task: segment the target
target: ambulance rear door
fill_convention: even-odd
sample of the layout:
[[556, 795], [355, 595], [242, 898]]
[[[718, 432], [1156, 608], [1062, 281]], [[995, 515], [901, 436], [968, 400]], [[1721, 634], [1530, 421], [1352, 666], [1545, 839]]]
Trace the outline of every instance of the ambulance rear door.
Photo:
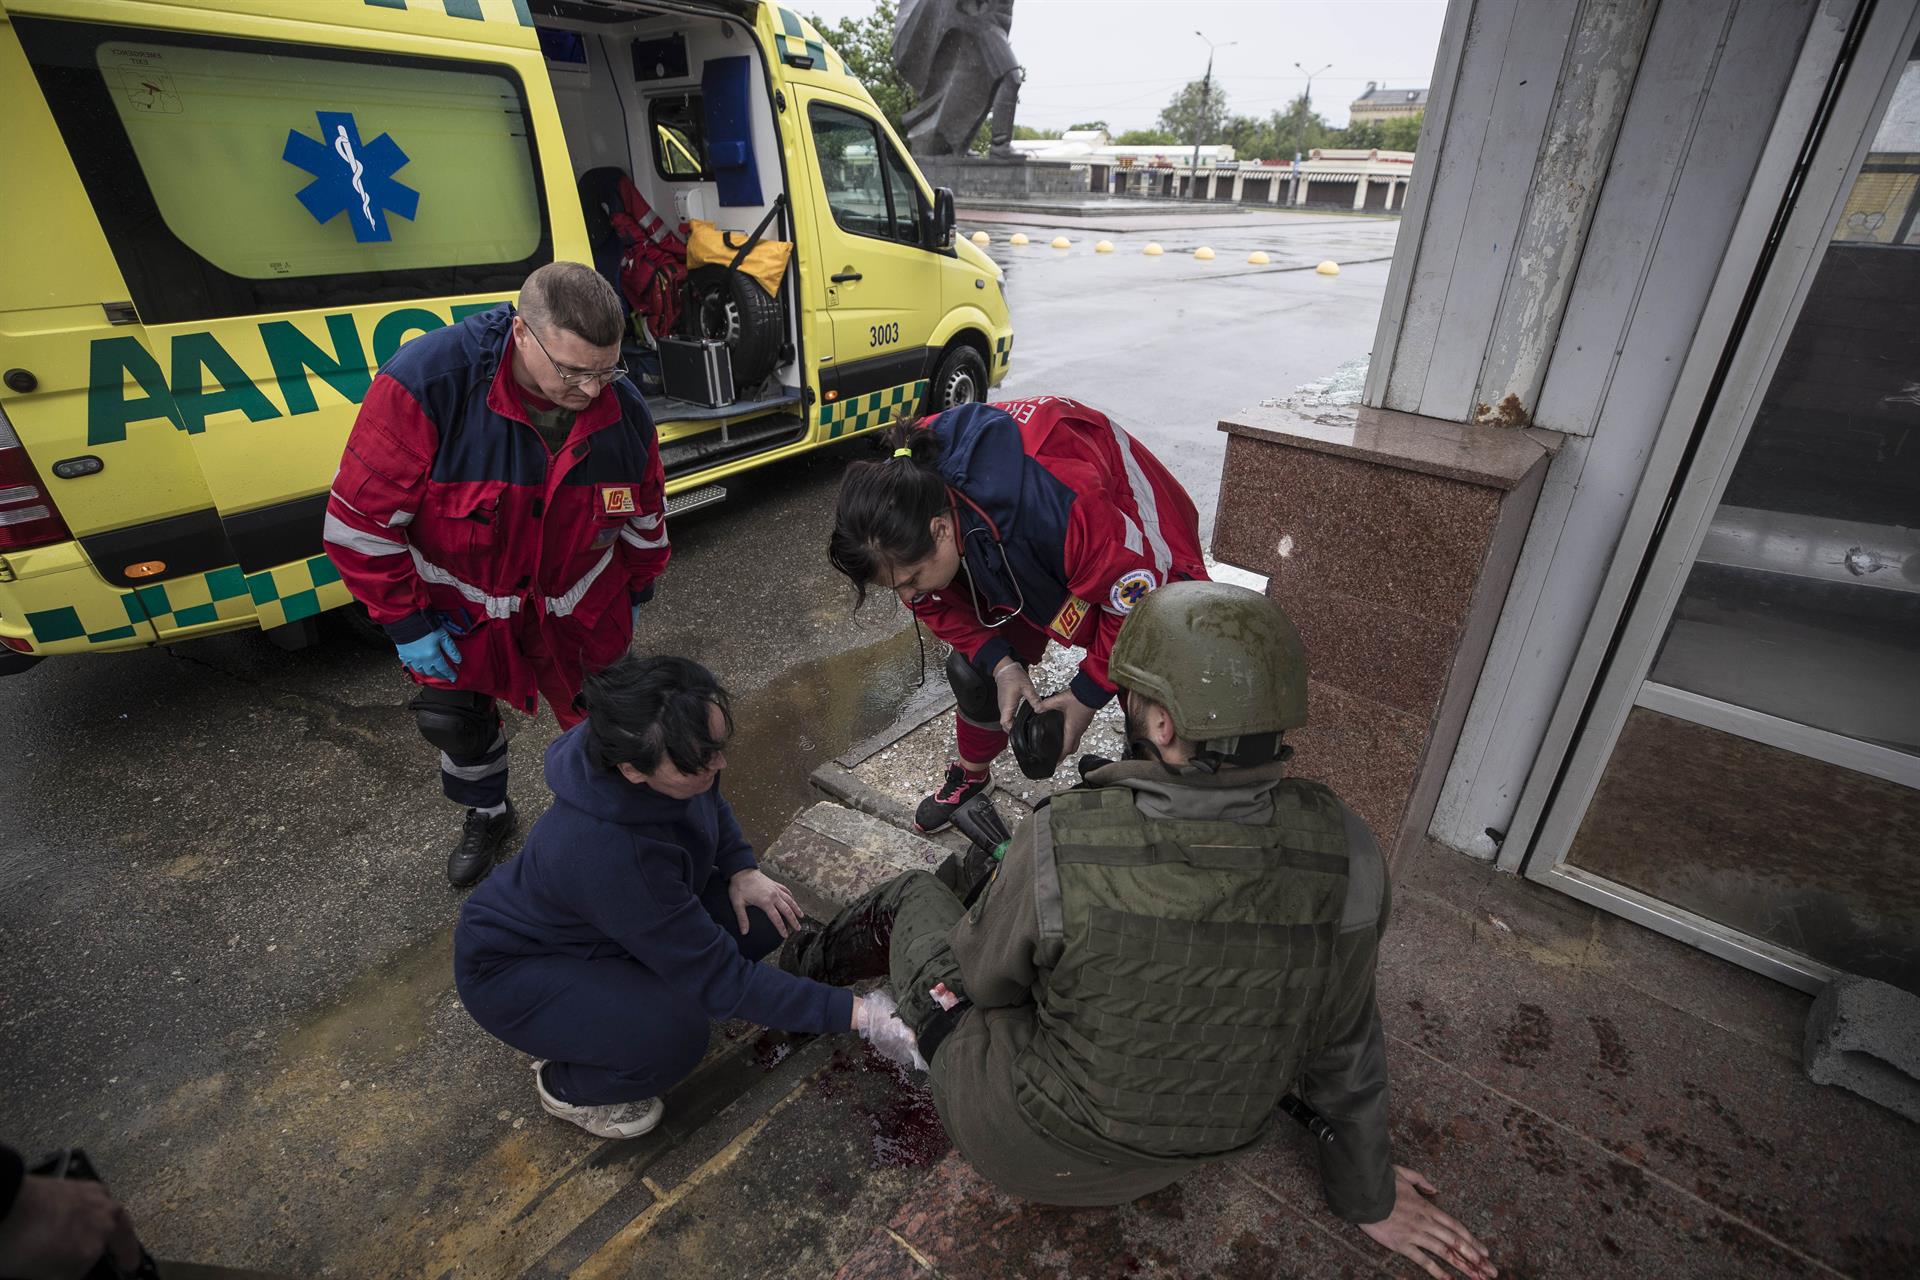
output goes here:
[[[208, 505], [208, 493], [187, 439], [170, 425], [171, 396], [128, 289], [28, 63], [10, 14], [0, 11], [0, 152], [13, 186], [0, 205], [0, 348], [0, 408], [33, 465], [39, 485], [69, 532], [82, 541], [124, 524], [163, 525]], [[153, 640], [154, 633], [132, 591], [146, 581], [125, 571], [153, 561], [150, 548], [131, 560], [90, 569], [83, 551], [71, 539], [48, 543], [6, 551], [7, 569], [36, 641], [114, 645]], [[146, 424], [130, 429], [128, 414]]]
[[[550, 171], [571, 194], [571, 176], [532, 31], [516, 22], [512, 5], [493, 4], [481, 21], [455, 21], [455, 5], [400, 8], [284, 0], [268, 7], [207, 0], [209, 7], [100, 5], [89, 0], [14, 0], [16, 26], [116, 257], [158, 363], [127, 371], [125, 382], [162, 376], [171, 397], [116, 396], [113, 369], [95, 386], [103, 457], [137, 438], [164, 438], [190, 449], [200, 490], [171, 544], [166, 582], [146, 595], [163, 638], [255, 611], [264, 627], [298, 620], [347, 599], [320, 541], [326, 497], [348, 434], [373, 375], [404, 341], [510, 298], [529, 271], [555, 257], [543, 176]], [[138, 548], [161, 534], [132, 510], [114, 531], [86, 544]], [[539, 96], [556, 156], [541, 158], [534, 126], [533, 98]], [[69, 17], [19, 15], [22, 2], [61, 10]]]

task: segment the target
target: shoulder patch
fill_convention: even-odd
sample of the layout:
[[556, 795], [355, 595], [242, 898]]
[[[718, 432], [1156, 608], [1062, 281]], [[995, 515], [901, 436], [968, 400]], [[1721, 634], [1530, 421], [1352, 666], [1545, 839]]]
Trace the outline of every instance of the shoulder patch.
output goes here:
[[1109, 609], [1113, 612], [1124, 616], [1132, 611], [1145, 597], [1159, 585], [1157, 576], [1152, 569], [1139, 568], [1127, 572], [1115, 581], [1109, 593]]
[[1062, 643], [1071, 644], [1074, 636], [1089, 611], [1089, 603], [1070, 594], [1047, 628]]

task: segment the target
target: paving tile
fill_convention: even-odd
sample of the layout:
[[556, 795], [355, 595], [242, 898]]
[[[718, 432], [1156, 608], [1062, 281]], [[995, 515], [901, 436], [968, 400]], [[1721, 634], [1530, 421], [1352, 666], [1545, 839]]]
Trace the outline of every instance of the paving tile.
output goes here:
[[[1742, 1277], [1748, 1279], [1823, 1274], [1821, 1267], [1692, 1194], [1421, 1054], [1392, 1052], [1395, 1159], [1424, 1173], [1439, 1189], [1438, 1205], [1476, 1233], [1507, 1280], [1535, 1280], [1542, 1277]], [[1305, 1141], [1279, 1134], [1241, 1162], [1247, 1173], [1285, 1199], [1319, 1194]]]
[[1206, 1276], [1226, 1280], [1260, 1280], [1280, 1276], [1336, 1277], [1378, 1275], [1366, 1254], [1274, 1198], [1226, 1164], [1206, 1167], [1161, 1192], [1115, 1208], [1073, 1209], [1033, 1205], [1000, 1194], [956, 1154], [948, 1157], [903, 1204], [890, 1225], [943, 1275], [977, 1277], [1049, 1276], [1061, 1280]]
[[[1622, 1161], [1847, 1274], [1920, 1275], [1920, 1130], [1851, 1095], [1811, 1084], [1789, 1057], [1757, 1051], [1749, 1040], [1579, 965], [1571, 955], [1519, 933], [1485, 929], [1416, 894], [1401, 900], [1383, 946], [1379, 988], [1383, 1021], [1393, 1046], [1395, 1113], [1418, 1101], [1423, 1054], [1595, 1141]], [[1503, 1126], [1518, 1149], [1496, 1161], [1550, 1163], [1510, 1116], [1480, 1117]], [[1481, 914], [1497, 915], [1503, 909], [1497, 887], [1479, 900]], [[1483, 1165], [1469, 1172], [1476, 1182], [1490, 1178]], [[1462, 942], [1463, 927], [1479, 936]]]
[[901, 1247], [886, 1227], [878, 1227], [867, 1239], [841, 1266], [834, 1276], [834, 1280], [923, 1280], [931, 1273]]

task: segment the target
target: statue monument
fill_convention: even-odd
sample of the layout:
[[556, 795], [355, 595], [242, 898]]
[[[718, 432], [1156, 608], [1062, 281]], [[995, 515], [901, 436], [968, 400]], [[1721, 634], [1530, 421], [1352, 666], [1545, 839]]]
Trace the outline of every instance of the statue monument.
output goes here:
[[896, 69], [917, 95], [917, 105], [903, 117], [909, 147], [917, 158], [966, 156], [983, 119], [992, 112], [990, 160], [1018, 162], [1024, 158], [1011, 147], [1019, 89], [1024, 76], [1009, 40], [1014, 0], [900, 0], [891, 50]]

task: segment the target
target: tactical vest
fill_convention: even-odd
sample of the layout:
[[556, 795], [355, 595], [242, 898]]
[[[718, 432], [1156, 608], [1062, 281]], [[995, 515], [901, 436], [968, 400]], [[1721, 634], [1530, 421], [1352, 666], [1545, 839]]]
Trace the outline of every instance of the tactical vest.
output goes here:
[[1056, 795], [1037, 830], [1034, 851], [1042, 962], [1035, 1037], [1016, 1062], [1016, 1093], [1029, 1121], [1059, 1142], [1101, 1158], [1170, 1162], [1217, 1156], [1255, 1141], [1325, 1035], [1334, 985], [1333, 953], [1346, 896], [1348, 848], [1341, 808], [1328, 789], [1289, 778], [1275, 786], [1273, 820], [1264, 826], [1218, 821], [1156, 820], [1139, 813], [1130, 788], [1110, 787]]

